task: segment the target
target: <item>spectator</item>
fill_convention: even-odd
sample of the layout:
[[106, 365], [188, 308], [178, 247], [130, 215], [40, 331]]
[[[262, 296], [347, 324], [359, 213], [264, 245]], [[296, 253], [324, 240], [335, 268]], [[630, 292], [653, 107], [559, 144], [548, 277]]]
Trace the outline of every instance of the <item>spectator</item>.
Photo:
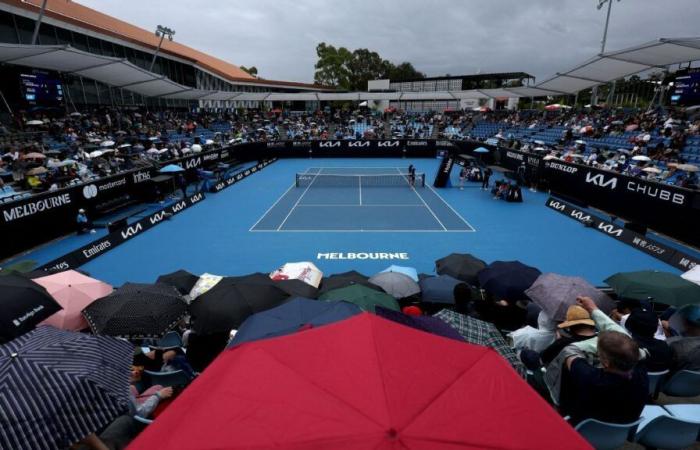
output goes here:
[[673, 355], [669, 346], [664, 340], [660, 340], [654, 337], [659, 323], [658, 318], [654, 312], [640, 308], [633, 310], [624, 323], [625, 328], [629, 331], [633, 338], [642, 349], [646, 350], [648, 354], [647, 358], [643, 361], [647, 370], [651, 372], [658, 372], [666, 370], [671, 367]]
[[92, 229], [92, 223], [88, 218], [84, 209], [80, 208], [78, 212], [76, 219], [77, 229], [78, 234], [83, 234], [88, 232], [95, 233], [95, 229]]
[[687, 305], [680, 309], [676, 314], [678, 321], [677, 331], [679, 332], [680, 336], [668, 338], [667, 342], [671, 348], [673, 359], [672, 364], [674, 370], [687, 370], [700, 371], [700, 305]]

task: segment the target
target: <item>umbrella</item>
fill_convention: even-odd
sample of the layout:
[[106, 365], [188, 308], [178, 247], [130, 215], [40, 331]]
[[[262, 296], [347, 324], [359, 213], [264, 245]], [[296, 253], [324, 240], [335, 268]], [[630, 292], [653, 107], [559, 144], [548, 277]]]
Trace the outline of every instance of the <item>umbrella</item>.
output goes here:
[[554, 273], [546, 273], [539, 276], [530, 288], [526, 290], [525, 294], [545, 312], [547, 316], [556, 321], [566, 321], [566, 313], [569, 306], [576, 304], [577, 297], [582, 296], [591, 297], [602, 311], [608, 314], [614, 307], [613, 301], [606, 295], [582, 278], [559, 275]]
[[700, 170], [697, 166], [690, 164], [678, 164], [677, 167], [677, 169], [689, 172], [696, 172], [699, 170]]
[[478, 147], [472, 152], [475, 153], [489, 153], [489, 150], [483, 147]]
[[343, 300], [355, 304], [363, 310], [373, 312], [376, 305], [399, 311], [399, 306], [395, 299], [386, 293], [376, 291], [361, 285], [352, 285], [346, 287], [332, 290], [324, 293], [319, 296], [319, 300], [330, 301], [339, 301]]
[[160, 337], [176, 326], [186, 313], [186, 304], [175, 288], [162, 284], [148, 284], [126, 283], [111, 294], [95, 301], [83, 310], [83, 314], [93, 333], [128, 338], [155, 338]]
[[188, 295], [199, 279], [199, 277], [185, 270], [177, 270], [177, 271], [159, 276], [156, 282], [172, 286], [177, 289], [178, 292], [183, 295]]
[[40, 120], [30, 120], [26, 122], [27, 125], [34, 126], [40, 126], [44, 124], [44, 122]]
[[626, 127], [625, 130], [626, 131], [628, 132], [637, 130], [639, 126], [636, 124], [631, 124]]
[[115, 142], [110, 140], [106, 140], [106, 141], [101, 142], [100, 146], [103, 147], [111, 147], [115, 145]]
[[174, 164], [170, 164], [163, 167], [158, 171], [161, 173], [174, 173], [183, 172], [184, 170], [181, 166]]
[[419, 330], [462, 342], [465, 342], [461, 335], [452, 327], [443, 321], [435, 317], [421, 315], [415, 316], [388, 309], [378, 306], [375, 311], [378, 316], [401, 324]]
[[651, 161], [651, 158], [647, 156], [643, 155], [637, 155], [632, 157], [632, 160], [637, 161], [644, 161], [646, 162]]
[[286, 293], [269, 282], [265, 284], [252, 280], [248, 277], [225, 277], [209, 290], [198, 297], [190, 305], [190, 311], [194, 331], [200, 334], [207, 334], [219, 332], [227, 332], [238, 327], [251, 315], [277, 306], [284, 302], [288, 297]]
[[470, 254], [465, 254], [453, 253], [445, 257], [435, 261], [436, 271], [440, 275], [444, 274], [469, 283], [475, 286], [478, 282], [477, 273], [486, 267], [486, 263]]
[[203, 273], [199, 278], [195, 284], [190, 291], [188, 298], [192, 300], [203, 294], [215, 286], [219, 282], [225, 277], [217, 275], [207, 273]]
[[24, 159], [44, 159], [47, 157], [44, 154], [36, 152], [31, 152], [26, 154], [21, 158]]
[[303, 281], [296, 279], [290, 279], [272, 280], [268, 274], [260, 273], [259, 272], [243, 276], [237, 277], [238, 282], [243, 282], [261, 285], [274, 286], [285, 292], [289, 296], [291, 297], [318, 298], [318, 289], [313, 286], [308, 284]]
[[658, 174], [662, 172], [661, 170], [655, 167], [646, 167], [641, 170], [648, 173], [651, 173]]
[[110, 294], [113, 290], [112, 286], [101, 281], [94, 279], [74, 270], [69, 270], [33, 279], [36, 283], [44, 287], [63, 309], [54, 314], [42, 322], [60, 329], [78, 331], [88, 328], [88, 324], [81, 314], [82, 310], [97, 299]]
[[654, 271], [639, 271], [635, 272], [618, 273], [604, 280], [621, 298], [644, 300], [650, 299], [656, 302], [674, 306], [680, 306], [688, 304], [700, 304], [700, 286], [677, 275], [666, 272]]
[[230, 346], [238, 345], [247, 342], [290, 334], [307, 328], [320, 326], [339, 321], [360, 313], [361, 311], [357, 306], [344, 301], [334, 302], [320, 302], [315, 300], [296, 297], [279, 306], [253, 315], [247, 318], [238, 330]]
[[495, 261], [479, 272], [478, 277], [480, 285], [483, 289], [501, 299], [516, 301], [525, 298], [524, 291], [530, 287], [541, 273], [538, 269], [525, 265], [518, 261]]
[[133, 344], [117, 339], [59, 330], [49, 326], [43, 326], [0, 347], [0, 387], [3, 416], [0, 438], [0, 449], [48, 449], [67, 448], [90, 434], [103, 428], [119, 416], [127, 412], [129, 407], [129, 377], [133, 351]]
[[319, 287], [323, 274], [312, 262], [294, 262], [284, 264], [284, 265], [270, 274], [270, 278], [274, 280], [281, 280], [298, 279], [316, 288]]
[[422, 293], [422, 301], [432, 303], [436, 303], [455, 304], [455, 288], [464, 282], [445, 274], [440, 276], [424, 278], [420, 282], [420, 286]]
[[586, 145], [586, 142], [582, 140], [576, 140], [575, 143], [581, 145]]
[[414, 281], [418, 282], [418, 277], [417, 270], [414, 268], [395, 265], [391, 265], [391, 266], [381, 272], [395, 272], [402, 273], [411, 277]]
[[243, 448], [310, 449], [331, 448], [335, 450], [409, 448], [414, 450], [460, 448], [520, 449], [525, 448], [552, 449], [589, 449], [590, 445], [498, 357], [492, 351], [418, 331], [369, 314], [361, 314], [344, 321], [276, 339], [264, 340], [235, 347], [223, 353], [150, 425], [131, 443], [130, 450], [165, 448], [173, 450], [197, 448]]
[[335, 274], [323, 279], [321, 285], [319, 293], [322, 294], [328, 291], [353, 285], [358, 284], [375, 290], [382, 291], [380, 287], [368, 282], [368, 277], [356, 271], [349, 271], [343, 273]]
[[37, 167], [27, 171], [27, 175], [41, 175], [47, 173], [48, 173], [48, 169], [47, 169], [44, 167]]
[[73, 112], [69, 114], [72, 117], [79, 117], [83, 115], [81, 113], [76, 111], [77, 112]]
[[686, 272], [681, 275], [682, 278], [692, 282], [696, 284], [700, 285], [700, 265], [697, 265], [693, 267], [693, 268]]
[[6, 342], [31, 330], [40, 322], [59, 311], [61, 307], [50, 295], [44, 287], [25, 277], [14, 274], [0, 277], [0, 342]]
[[445, 309], [443, 309], [433, 316], [443, 321], [452, 327], [463, 337], [466, 342], [473, 344], [492, 348], [508, 361], [508, 362], [521, 376], [525, 377], [526, 373], [526, 369], [513, 349], [508, 345], [503, 337], [493, 324], [483, 321]]
[[90, 152], [88, 155], [92, 158], [96, 158], [101, 156], [105, 153], [102, 151], [97, 150]]
[[417, 283], [407, 275], [397, 272], [382, 272], [369, 279], [369, 282], [381, 287], [386, 293], [398, 299], [409, 297], [420, 293], [421, 289]]
[[197, 144], [194, 144], [190, 147], [193, 152], [201, 152], [202, 150], [202, 149], [201, 145]]

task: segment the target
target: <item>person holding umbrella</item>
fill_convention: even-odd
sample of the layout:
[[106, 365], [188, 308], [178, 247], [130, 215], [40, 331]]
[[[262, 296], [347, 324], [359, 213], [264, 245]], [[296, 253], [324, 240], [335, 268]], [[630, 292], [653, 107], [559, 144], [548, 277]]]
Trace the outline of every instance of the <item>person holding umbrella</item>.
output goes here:
[[673, 370], [700, 370], [700, 305], [688, 305], [681, 308], [672, 316], [668, 322], [663, 322], [666, 329], [673, 325], [680, 334], [679, 336], [668, 338], [667, 341], [672, 350], [673, 360]]

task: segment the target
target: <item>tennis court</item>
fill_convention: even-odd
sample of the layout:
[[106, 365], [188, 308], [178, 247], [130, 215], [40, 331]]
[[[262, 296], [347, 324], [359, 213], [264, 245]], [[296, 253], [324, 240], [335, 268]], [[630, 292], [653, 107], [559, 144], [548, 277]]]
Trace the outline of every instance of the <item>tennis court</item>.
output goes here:
[[276, 232], [433, 232], [474, 232], [474, 228], [460, 215], [430, 186], [423, 173], [417, 173], [412, 183], [405, 169], [393, 167], [311, 167], [301, 173], [297, 173], [295, 181], [252, 227], [249, 231]]

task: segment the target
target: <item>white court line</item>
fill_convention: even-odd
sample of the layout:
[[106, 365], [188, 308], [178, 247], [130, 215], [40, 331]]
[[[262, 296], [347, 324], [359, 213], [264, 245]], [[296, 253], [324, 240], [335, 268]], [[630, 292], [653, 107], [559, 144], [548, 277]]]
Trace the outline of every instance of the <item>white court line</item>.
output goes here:
[[307, 203], [298, 205], [299, 208], [304, 207], [360, 207], [358, 206], [367, 207], [420, 207], [424, 209], [425, 205], [416, 203], [417, 204], [361, 204], [342, 204], [338, 203], [332, 204], [305, 204]]
[[466, 224], [475, 232], [477, 231], [475, 227], [474, 227], [467, 221], [447, 202], [441, 197], [439, 193], [434, 190], [433, 187], [428, 184], [426, 186], [451, 210]]
[[[421, 200], [425, 206], [435, 219], [446, 232], [448, 230], [447, 229], [437, 216], [427, 204], [420, 194], [417, 191], [414, 186], [410, 186], [410, 187], [413, 191]], [[395, 167], [396, 170], [401, 174], [399, 168]]]
[[359, 179], [359, 205], [362, 205], [362, 176], [360, 176]]
[[279, 231], [281, 228], [291, 215], [298, 205], [315, 181], [317, 179], [318, 173], [312, 175], [314, 175], [314, 177], [302, 194], [296, 202], [282, 222], [278, 227], [277, 230]]
[[438, 230], [440, 229], [426, 230], [419, 229], [413, 230], [406, 229], [396, 230], [385, 229], [379, 230], [353, 229], [336, 230], [338, 229], [304, 230], [289, 229], [281, 230], [267, 229], [269, 230], [249, 230], [252, 232], [275, 233], [321, 233], [325, 232], [334, 233], [414, 233], [470, 233], [475, 230]]
[[267, 215], [289, 192], [290, 191], [295, 187], [296, 183], [293, 183], [273, 204], [272, 206], [268, 208], [262, 216], [253, 224], [249, 230], [250, 232], [256, 226], [257, 226], [260, 221], [267, 216]]

